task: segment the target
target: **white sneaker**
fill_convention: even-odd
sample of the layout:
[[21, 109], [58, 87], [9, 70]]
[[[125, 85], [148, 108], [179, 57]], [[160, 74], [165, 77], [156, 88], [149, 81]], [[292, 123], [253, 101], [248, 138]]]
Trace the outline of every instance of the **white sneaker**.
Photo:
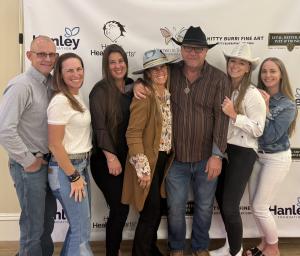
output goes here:
[[211, 251], [209, 251], [210, 255], [211, 256], [230, 256], [229, 247], [229, 245], [226, 239], [226, 242], [224, 246], [218, 249]]
[[[243, 247], [241, 247], [240, 251], [236, 254], [233, 256], [242, 256], [243, 251]], [[230, 255], [229, 253], [228, 255]]]

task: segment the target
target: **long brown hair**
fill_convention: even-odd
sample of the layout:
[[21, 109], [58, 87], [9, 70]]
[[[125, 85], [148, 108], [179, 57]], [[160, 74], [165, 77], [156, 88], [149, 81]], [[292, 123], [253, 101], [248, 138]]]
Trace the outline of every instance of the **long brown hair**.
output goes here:
[[63, 79], [62, 70], [62, 66], [63, 62], [67, 60], [67, 59], [74, 58], [79, 60], [81, 64], [82, 68], [84, 68], [84, 65], [82, 59], [77, 54], [73, 53], [69, 52], [71, 53], [65, 53], [60, 56], [59, 57], [55, 65], [53, 76], [53, 83], [54, 95], [58, 93], [61, 93], [65, 95], [68, 99], [73, 109], [82, 113], [84, 112], [84, 110], [82, 106], [76, 99], [70, 91], [68, 87]]
[[[295, 98], [293, 94], [292, 90], [287, 71], [283, 62], [279, 59], [275, 57], [269, 57], [264, 60], [261, 65], [259, 70], [258, 77], [258, 88], [262, 89], [266, 91], [267, 91], [267, 88], [263, 82], [261, 78], [262, 69], [265, 62], [270, 61], [271, 61], [277, 65], [280, 71], [281, 75], [281, 77], [279, 87], [279, 91], [292, 101], [295, 102]], [[288, 130], [289, 137], [290, 136], [291, 136], [295, 130], [296, 126], [296, 121], [298, 113], [297, 108], [296, 111], [295, 117], [290, 126]]]
[[[122, 118], [122, 114], [121, 110], [120, 101], [121, 94], [109, 69], [109, 57], [111, 53], [120, 53], [126, 65], [127, 69], [127, 71], [124, 78], [124, 82], [126, 80], [128, 73], [128, 59], [126, 53], [122, 47], [116, 44], [112, 44], [108, 46], [104, 50], [103, 54], [102, 63], [102, 76], [107, 85], [107, 89], [109, 97], [108, 100], [108, 112], [109, 110], [108, 119], [108, 125], [111, 129], [115, 129]], [[118, 138], [114, 138], [115, 141]]]
[[[243, 113], [242, 104], [242, 102], [245, 96], [247, 90], [251, 83], [252, 67], [251, 63], [249, 61], [249, 72], [245, 73], [241, 81], [239, 88], [239, 93], [237, 98], [234, 103], [234, 108], [237, 113], [238, 114], [246, 114], [244, 113]], [[229, 57], [227, 60], [227, 66], [230, 59]], [[227, 73], [228, 74], [230, 81], [231, 79], [231, 78], [227, 71]]]

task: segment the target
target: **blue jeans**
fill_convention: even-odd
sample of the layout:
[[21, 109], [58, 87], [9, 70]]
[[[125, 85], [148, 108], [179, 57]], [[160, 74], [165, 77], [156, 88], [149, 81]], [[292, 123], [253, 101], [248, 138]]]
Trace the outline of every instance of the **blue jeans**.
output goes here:
[[20, 243], [19, 254], [20, 256], [35, 255], [49, 256], [53, 254], [54, 248], [53, 242], [51, 236], [54, 226], [54, 220], [56, 212], [56, 200], [49, 189], [47, 176], [48, 170], [48, 165], [42, 165], [40, 169], [31, 173], [25, 172], [24, 168], [14, 160], [10, 159], [9, 164], [10, 173], [14, 182], [21, 210], [19, 225], [20, 227]]
[[60, 256], [89, 256], [93, 254], [89, 244], [91, 227], [90, 204], [90, 184], [88, 170], [89, 160], [85, 159], [83, 160], [71, 160], [73, 165], [84, 179], [87, 184], [85, 187], [85, 193], [86, 195], [81, 202], [75, 202], [74, 197], [69, 197], [71, 189], [70, 182], [62, 169], [58, 166], [57, 162], [49, 160], [49, 172], [48, 176], [50, 187], [54, 195], [60, 202], [66, 214], [69, 223], [69, 227]]
[[189, 190], [191, 183], [194, 196], [194, 210], [191, 240], [192, 251], [207, 250], [209, 243], [209, 233], [213, 210], [213, 204], [217, 182], [217, 178], [210, 181], [207, 180], [207, 174], [205, 171], [207, 160], [202, 161], [193, 163], [185, 163], [177, 161], [173, 162], [166, 178], [166, 187], [168, 210], [168, 243], [171, 251], [184, 250], [185, 246], [186, 226], [185, 216]]

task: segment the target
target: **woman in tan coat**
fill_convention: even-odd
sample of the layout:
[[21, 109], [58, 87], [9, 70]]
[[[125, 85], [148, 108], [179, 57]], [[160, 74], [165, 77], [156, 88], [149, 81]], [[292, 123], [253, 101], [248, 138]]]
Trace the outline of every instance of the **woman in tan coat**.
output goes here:
[[161, 217], [161, 191], [163, 194], [163, 179], [167, 168], [172, 158], [171, 156], [172, 120], [170, 104], [170, 94], [168, 90], [168, 76], [169, 72], [167, 64], [175, 60], [169, 60], [161, 50], [156, 49], [145, 52], [143, 62], [143, 69], [133, 72], [133, 74], [144, 74], [144, 83], [148, 86], [149, 96], [140, 100], [133, 98], [130, 109], [130, 118], [126, 136], [129, 151], [126, 164], [122, 200], [123, 203], [130, 204], [139, 211], [140, 215], [135, 233], [132, 256], [157, 256], [162, 255], [156, 246], [156, 235], [159, 225]]

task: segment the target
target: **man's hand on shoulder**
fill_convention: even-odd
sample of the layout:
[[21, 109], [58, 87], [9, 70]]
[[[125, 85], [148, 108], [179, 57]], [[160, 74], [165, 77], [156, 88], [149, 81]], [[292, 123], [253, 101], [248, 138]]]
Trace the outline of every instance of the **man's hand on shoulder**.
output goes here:
[[133, 90], [134, 94], [134, 97], [140, 100], [140, 99], [144, 99], [150, 94], [150, 90], [144, 85], [146, 84], [144, 84], [142, 79], [138, 79], [134, 84]]

